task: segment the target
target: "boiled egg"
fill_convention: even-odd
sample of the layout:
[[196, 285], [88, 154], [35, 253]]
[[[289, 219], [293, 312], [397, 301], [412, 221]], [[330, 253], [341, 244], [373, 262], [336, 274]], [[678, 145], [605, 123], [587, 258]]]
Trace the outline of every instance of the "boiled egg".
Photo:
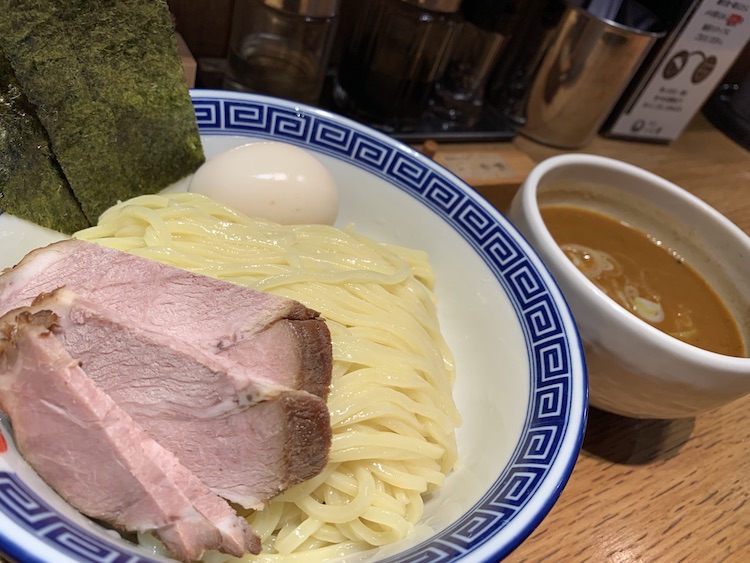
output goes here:
[[187, 190], [209, 197], [249, 216], [261, 218], [284, 224], [334, 224], [338, 211], [338, 191], [334, 178], [321, 161], [308, 151], [287, 143], [272, 141], [260, 141], [241, 145], [208, 160], [194, 173]]

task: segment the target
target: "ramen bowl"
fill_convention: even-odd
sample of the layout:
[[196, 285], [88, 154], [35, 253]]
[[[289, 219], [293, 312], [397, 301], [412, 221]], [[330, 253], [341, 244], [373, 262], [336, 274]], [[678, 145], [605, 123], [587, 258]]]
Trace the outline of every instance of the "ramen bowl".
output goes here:
[[[651, 173], [631, 165], [607, 158], [582, 154], [569, 154], [548, 158], [533, 169], [512, 202], [509, 217], [541, 256], [559, 284], [573, 312], [583, 339], [589, 375], [590, 405], [615, 413], [631, 417], [668, 419], [690, 417], [721, 406], [750, 392], [750, 358], [716, 353], [687, 343], [657, 328], [615, 301], [575, 266], [553, 237], [540, 211], [544, 206], [557, 204], [596, 211], [628, 224], [661, 244], [675, 259], [688, 264], [700, 275], [720, 299], [734, 319], [746, 356], [750, 342], [750, 237], [719, 212], [685, 190]], [[698, 331], [713, 331], [715, 327], [695, 325]], [[670, 292], [682, 282], [674, 278]], [[636, 255], [629, 257], [637, 262], [643, 258]]]
[[[425, 250], [436, 276], [435, 294], [442, 332], [456, 359], [454, 395], [463, 423], [457, 431], [458, 464], [443, 486], [426, 497], [424, 513], [407, 538], [374, 550], [345, 557], [347, 561], [485, 562], [502, 559], [528, 536], [550, 510], [569, 478], [579, 452], [585, 424], [587, 384], [583, 351], [576, 327], [560, 290], [536, 253], [505, 218], [454, 175], [407, 146], [350, 120], [313, 108], [282, 100], [242, 93], [201, 90], [193, 92], [193, 103], [208, 159], [252, 140], [283, 141], [312, 152], [330, 171], [339, 187], [338, 227], [352, 224], [359, 233], [381, 241]], [[45, 484], [16, 451], [10, 421], [0, 417], [0, 551], [14, 561], [95, 562], [122, 561], [145, 563], [165, 560], [78, 513]], [[29, 251], [61, 236], [6, 215], [0, 215], [0, 268], [11, 266]]]

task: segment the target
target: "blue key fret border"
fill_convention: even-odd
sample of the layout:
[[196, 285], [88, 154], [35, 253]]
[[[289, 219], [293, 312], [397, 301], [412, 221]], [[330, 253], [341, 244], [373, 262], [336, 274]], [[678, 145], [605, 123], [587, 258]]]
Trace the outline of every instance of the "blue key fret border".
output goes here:
[[[482, 205], [468, 196], [454, 183], [437, 173], [436, 168], [407, 148], [396, 149], [377, 134], [346, 126], [322, 113], [311, 113], [268, 102], [194, 95], [193, 102], [201, 134], [240, 135], [281, 140], [340, 159], [384, 178], [421, 201], [453, 226], [482, 256], [508, 294], [522, 325], [533, 373], [529, 412], [525, 425], [524, 438], [517, 446], [503, 474], [470, 512], [428, 541], [386, 561], [390, 563], [446, 563], [476, 550], [523, 509], [549, 473], [567, 430], [566, 414], [571, 408], [573, 381], [570, 343], [565, 334], [561, 317], [548, 288], [524, 253], [505, 230]], [[10, 519], [48, 544], [81, 561], [96, 563], [152, 563], [151, 559], [141, 557], [84, 529], [55, 511], [12, 472], [0, 472], [0, 506]], [[530, 522], [515, 544], [519, 543], [538, 522]], [[499, 559], [516, 546], [510, 544], [505, 552], [492, 554]]]
[[267, 101], [223, 99], [193, 97], [202, 134], [243, 135], [280, 140], [340, 159], [385, 179], [421, 201], [445, 220], [482, 255], [508, 294], [519, 318], [530, 353], [529, 362], [534, 375], [530, 396], [530, 406], [522, 442], [518, 444], [504, 473], [471, 512], [427, 542], [386, 562], [444, 563], [476, 549], [523, 508], [548, 475], [567, 430], [567, 414], [571, 407], [573, 382], [570, 343], [564, 331], [562, 320], [548, 288], [527, 257], [507, 232], [486, 209], [422, 158], [406, 147], [399, 149], [381, 139], [378, 133], [361, 130], [357, 125], [347, 126], [340, 118], [330, 119], [321, 113], [312, 113]]
[[59, 513], [22, 482], [16, 473], [0, 471], [0, 510], [17, 525], [60, 552], [78, 561], [89, 563], [152, 563], [152, 560], [128, 551], [106, 539], [78, 525]]

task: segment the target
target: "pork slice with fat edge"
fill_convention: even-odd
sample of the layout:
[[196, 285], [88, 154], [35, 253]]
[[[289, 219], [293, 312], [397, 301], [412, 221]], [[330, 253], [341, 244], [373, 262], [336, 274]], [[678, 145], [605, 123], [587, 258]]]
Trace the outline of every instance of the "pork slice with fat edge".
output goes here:
[[[38, 295], [65, 286], [82, 296], [107, 305], [135, 326], [140, 326], [179, 340], [229, 362], [238, 362], [245, 365], [244, 376], [267, 387], [306, 390], [326, 400], [330, 384], [332, 357], [329, 332], [324, 320], [316, 312], [293, 300], [250, 289], [236, 284], [193, 273], [151, 260], [82, 240], [69, 239], [32, 251], [19, 264], [0, 275], [0, 314], [31, 303]], [[267, 346], [267, 342], [278, 338], [279, 333], [294, 346]], [[261, 354], [265, 361], [255, 361]]]
[[290, 486], [312, 478], [325, 468], [331, 441], [330, 417], [325, 400], [306, 391], [247, 388], [237, 387], [237, 382], [244, 383], [246, 379], [225, 371], [213, 354], [204, 354], [175, 339], [125, 323], [116, 312], [83, 298], [64, 287], [49, 294], [41, 294], [30, 307], [12, 311], [5, 317], [17, 315], [20, 310], [35, 312], [47, 310], [56, 313], [57, 337], [68, 352], [79, 360], [85, 373], [158, 442], [170, 451], [214, 492], [247, 508], [261, 509], [265, 502]]
[[246, 552], [259, 553], [260, 543], [243, 519], [236, 515], [227, 502], [209, 491], [201, 481], [179, 462], [175, 456], [152, 439], [146, 432], [85, 374], [78, 361], [71, 356], [56, 336], [56, 315], [48, 311], [35, 313], [21, 312], [11, 321], [7, 315], [0, 324], [0, 407], [10, 416], [19, 450], [32, 467], [64, 498], [83, 513], [125, 530], [154, 531], [174, 555], [185, 561], [197, 559], [205, 550], [216, 549], [237, 556]]

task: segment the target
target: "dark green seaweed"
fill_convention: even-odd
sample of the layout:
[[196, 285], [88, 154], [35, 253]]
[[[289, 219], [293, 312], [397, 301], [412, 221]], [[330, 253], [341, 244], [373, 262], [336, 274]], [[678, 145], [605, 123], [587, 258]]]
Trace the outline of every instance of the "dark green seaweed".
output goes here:
[[204, 160], [203, 149], [178, 53], [168, 8], [165, 0], [0, 0], [0, 46], [12, 64], [17, 78], [48, 134], [54, 154], [84, 212], [93, 225], [103, 211], [118, 201], [146, 193], [154, 193], [194, 171]]
[[0, 50], [0, 210], [51, 229], [70, 234], [89, 225], [87, 220], [66, 179], [60, 170], [52, 153], [45, 130], [37, 118], [33, 108], [24, 95], [4, 54]]

